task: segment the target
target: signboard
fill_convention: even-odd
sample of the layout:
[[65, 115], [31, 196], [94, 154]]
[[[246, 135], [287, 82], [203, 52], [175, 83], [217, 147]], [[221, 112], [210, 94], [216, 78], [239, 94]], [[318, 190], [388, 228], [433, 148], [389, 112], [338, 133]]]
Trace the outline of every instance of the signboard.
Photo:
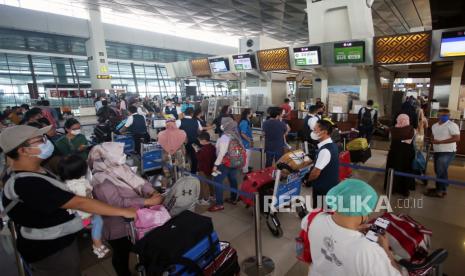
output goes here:
[[259, 62], [259, 66], [261, 71], [271, 71], [290, 70], [289, 49], [286, 47], [282, 48], [272, 49], [261, 50], [257, 52]]
[[421, 32], [419, 33], [412, 33], [389, 36], [375, 37], [374, 40], [374, 59], [376, 64], [394, 64], [411, 63], [430, 62], [431, 36], [431, 32]]
[[465, 56], [465, 30], [460, 30], [462, 31], [456, 31], [446, 32], [442, 33], [441, 42], [440, 56], [444, 58], [445, 57], [456, 57]]
[[111, 75], [97, 75], [97, 79], [111, 79], [112, 78]]
[[233, 55], [233, 61], [236, 72], [237, 71], [252, 70], [254, 67], [255, 69], [255, 61], [254, 57], [249, 54], [243, 54], [241, 55]]
[[354, 41], [350, 42], [334, 43], [334, 60], [336, 64], [359, 63], [363, 63], [365, 60], [365, 41]]
[[320, 47], [316, 46], [312, 46], [314, 47], [306, 47], [294, 48], [294, 57], [295, 65], [298, 66], [302, 66], [317, 65], [321, 64], [321, 60]]

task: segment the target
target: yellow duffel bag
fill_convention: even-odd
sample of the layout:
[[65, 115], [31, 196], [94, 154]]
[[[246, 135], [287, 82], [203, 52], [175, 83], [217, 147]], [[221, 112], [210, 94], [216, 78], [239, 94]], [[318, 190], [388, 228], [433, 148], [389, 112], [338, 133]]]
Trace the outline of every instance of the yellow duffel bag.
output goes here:
[[357, 138], [347, 143], [346, 148], [349, 151], [355, 151], [364, 150], [368, 149], [369, 145], [368, 144], [367, 139], [363, 138]]

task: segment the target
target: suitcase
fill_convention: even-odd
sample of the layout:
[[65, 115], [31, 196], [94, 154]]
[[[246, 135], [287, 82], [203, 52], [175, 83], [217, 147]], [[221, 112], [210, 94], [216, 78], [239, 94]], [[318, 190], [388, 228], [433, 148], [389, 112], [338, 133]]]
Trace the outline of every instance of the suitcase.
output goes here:
[[217, 257], [221, 254], [221, 248], [219, 240], [216, 232], [212, 232], [211, 234], [203, 239], [193, 247], [183, 254], [180, 262], [185, 264], [176, 264], [172, 266], [169, 270], [169, 275], [195, 276], [198, 270], [202, 270], [207, 267], [212, 265]]
[[[352, 173], [352, 169], [350, 167], [346, 166], [342, 166], [340, 164], [339, 168], [339, 181], [341, 181], [347, 178], [350, 178]], [[350, 152], [348, 151], [344, 151], [339, 154], [339, 163], [342, 164], [340, 163], [350, 164], [351, 160]]]
[[102, 124], [97, 124], [94, 129], [95, 141], [98, 144], [105, 142], [110, 142], [112, 139], [111, 135], [112, 131], [110, 126], [108, 124], [104, 123]]
[[368, 149], [369, 145], [368, 144], [367, 139], [363, 138], [357, 138], [347, 143], [346, 148], [347, 150], [352, 151], [364, 150]]
[[[246, 175], [244, 180], [240, 187], [241, 191], [248, 193], [253, 193], [258, 192], [261, 187], [265, 185], [270, 183], [274, 183], [273, 172], [276, 169], [273, 167], [269, 167], [264, 169], [254, 172], [249, 173]], [[245, 197], [241, 195], [240, 198], [247, 206], [253, 206], [253, 198]]]
[[365, 163], [370, 157], [371, 159], [371, 149], [369, 148], [365, 150], [360, 150], [348, 151], [350, 152], [350, 156], [351, 162], [356, 163]]
[[229, 245], [229, 243], [225, 243], [221, 242], [222, 249], [219, 255], [215, 259], [215, 260], [206, 267], [203, 272], [203, 275], [208, 276], [228, 276], [239, 275], [240, 267], [238, 262], [238, 258], [236, 250]]

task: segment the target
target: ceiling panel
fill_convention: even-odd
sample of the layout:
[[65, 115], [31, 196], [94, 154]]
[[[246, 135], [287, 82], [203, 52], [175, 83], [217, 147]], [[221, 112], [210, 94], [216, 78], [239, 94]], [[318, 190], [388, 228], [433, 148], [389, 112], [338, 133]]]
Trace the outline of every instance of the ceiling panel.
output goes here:
[[[119, 12], [144, 16], [148, 16], [169, 21], [184, 26], [188, 24], [195, 28], [237, 36], [247, 36], [264, 34], [290, 44], [303, 44], [308, 42], [308, 30], [306, 9], [306, 0], [68, 0], [63, 2], [69, 2], [109, 8]], [[412, 28], [423, 27], [427, 30], [431, 30], [431, 14], [429, 0], [375, 0], [373, 6], [372, 11], [375, 30], [375, 35], [385, 35], [410, 32]]]

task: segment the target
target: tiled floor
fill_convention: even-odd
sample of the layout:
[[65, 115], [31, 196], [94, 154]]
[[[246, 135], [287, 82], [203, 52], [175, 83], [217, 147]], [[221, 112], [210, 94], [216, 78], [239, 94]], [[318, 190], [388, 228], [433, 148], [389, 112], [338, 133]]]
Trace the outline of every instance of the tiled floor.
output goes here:
[[[445, 263], [444, 272], [451, 276], [465, 275], [465, 268], [463, 264], [465, 257], [465, 200], [465, 188], [450, 186], [447, 198], [443, 199], [434, 199], [423, 197], [421, 192], [426, 188], [419, 182], [416, 192], [412, 194], [412, 198], [423, 201], [423, 208], [396, 208], [396, 211], [409, 214], [427, 227], [433, 231], [432, 248], [448, 248], [449, 256]], [[263, 254], [271, 258], [275, 263], [276, 269], [274, 275], [307, 275], [307, 266], [296, 261], [294, 248], [295, 244], [294, 239], [299, 234], [300, 220], [296, 214], [290, 213], [281, 213], [279, 218], [283, 228], [283, 237], [279, 238], [272, 236], [263, 219], [261, 224], [262, 230]], [[205, 208], [198, 208], [198, 212], [212, 218], [215, 228], [221, 240], [230, 241], [233, 247], [237, 249], [240, 262], [254, 253], [254, 232], [252, 211], [240, 204], [236, 206], [226, 205], [225, 211], [214, 213], [206, 212]], [[88, 237], [81, 239], [81, 246], [87, 245], [81, 252], [81, 265], [83, 269], [83, 275], [94, 276], [100, 276], [115, 275], [109, 258], [99, 261], [94, 257], [89, 248], [90, 241]], [[1, 275], [7, 276], [16, 274], [12, 263], [11, 250], [5, 235], [0, 235], [0, 251], [1, 255], [0, 262], [2, 268], [7, 264], [7, 269], [2, 271]], [[378, 192], [382, 194], [384, 174], [362, 171], [354, 171], [353, 176], [364, 180], [371, 184]], [[373, 150], [373, 157], [364, 165], [375, 167], [384, 167], [387, 153], [381, 150]], [[253, 160], [253, 164], [259, 164], [259, 157], [257, 153]], [[302, 194], [310, 194], [309, 188], [304, 188]], [[392, 199], [393, 206], [398, 203], [396, 196]], [[385, 143], [379, 143], [379, 148], [386, 148]]]

